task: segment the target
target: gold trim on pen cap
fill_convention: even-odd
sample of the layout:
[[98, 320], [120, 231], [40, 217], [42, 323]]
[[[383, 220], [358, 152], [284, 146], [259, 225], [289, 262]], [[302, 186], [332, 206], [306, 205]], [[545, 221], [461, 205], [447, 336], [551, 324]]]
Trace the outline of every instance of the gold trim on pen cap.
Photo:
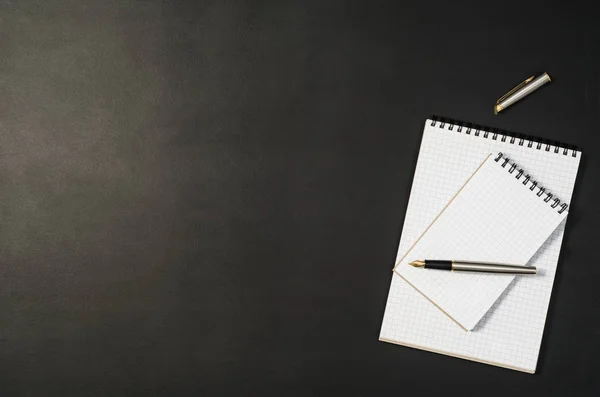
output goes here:
[[535, 75], [528, 78], [513, 88], [508, 92], [498, 99], [494, 108], [494, 114], [497, 114], [503, 110], [504, 108], [500, 103], [517, 91], [533, 80], [535, 77]]
[[527, 84], [535, 78], [535, 76], [531, 76], [516, 86], [507, 93], [497, 100], [497, 103], [501, 102], [509, 96]]

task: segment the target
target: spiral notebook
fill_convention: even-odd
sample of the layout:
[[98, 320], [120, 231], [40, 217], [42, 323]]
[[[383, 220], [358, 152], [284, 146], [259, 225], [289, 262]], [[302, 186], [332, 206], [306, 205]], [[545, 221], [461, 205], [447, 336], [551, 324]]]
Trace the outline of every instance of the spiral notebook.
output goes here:
[[[535, 371], [566, 222], [562, 221], [527, 264], [538, 267], [539, 274], [534, 277], [517, 277], [505, 290], [471, 332], [466, 332], [429, 300], [397, 274], [393, 273], [379, 340], [532, 373]], [[536, 191], [540, 186], [560, 198], [566, 205], [570, 202], [582, 153], [567, 145], [462, 122], [433, 117], [426, 121], [397, 256], [396, 263], [401, 259], [490, 153], [501, 152], [525, 169], [531, 180], [537, 181]]]
[[515, 264], [522, 265], [527, 263], [567, 215], [567, 205], [540, 186], [527, 172], [500, 152], [493, 158], [489, 155], [411, 247], [398, 262], [394, 271], [466, 331], [472, 330], [515, 277], [510, 275], [442, 271], [418, 269], [408, 265], [414, 260], [425, 259], [448, 259]]

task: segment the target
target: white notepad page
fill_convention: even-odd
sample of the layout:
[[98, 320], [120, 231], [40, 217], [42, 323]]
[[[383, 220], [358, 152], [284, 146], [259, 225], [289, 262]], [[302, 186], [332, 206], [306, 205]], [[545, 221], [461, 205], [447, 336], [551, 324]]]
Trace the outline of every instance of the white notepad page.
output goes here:
[[500, 154], [493, 156], [488, 155], [476, 171], [396, 265], [395, 272], [431, 301], [466, 331], [472, 330], [515, 277], [506, 275], [419, 269], [408, 265], [414, 260], [431, 259], [448, 259], [525, 265], [567, 215], [566, 205], [562, 207], [559, 199], [553, 197], [551, 193], [542, 191], [524, 169]]
[[[545, 321], [566, 222], [562, 222], [528, 263], [538, 268], [540, 274], [530, 278], [516, 278], [471, 333], [465, 332], [397, 274], [393, 274], [380, 335], [380, 340], [533, 373], [536, 367]], [[532, 179], [539, 181], [561, 199], [570, 202], [581, 154], [558, 147], [473, 129], [427, 119], [425, 127], [399, 246], [397, 259], [400, 259], [481, 163], [481, 159], [489, 153], [502, 152], [526, 168]]]

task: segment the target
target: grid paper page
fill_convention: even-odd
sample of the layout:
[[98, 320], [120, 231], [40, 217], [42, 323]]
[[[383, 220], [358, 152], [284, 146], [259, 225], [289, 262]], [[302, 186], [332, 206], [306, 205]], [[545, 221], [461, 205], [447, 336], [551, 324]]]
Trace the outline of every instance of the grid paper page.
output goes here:
[[[530, 278], [517, 278], [513, 281], [472, 332], [464, 332], [449, 318], [441, 314], [435, 306], [394, 272], [392, 279], [380, 335], [380, 340], [532, 373], [535, 372], [545, 321], [566, 222], [562, 222], [528, 263], [537, 267], [540, 274]], [[398, 259], [404, 254], [476, 169], [487, 154], [501, 152], [526, 168], [532, 179], [540, 181], [552, 192], [567, 202], [571, 199], [581, 153], [569, 150], [565, 156], [562, 148], [504, 136], [453, 125], [427, 120], [425, 127], [398, 251]]]
[[515, 277], [511, 275], [505, 275], [418, 269], [408, 265], [414, 260], [425, 259], [447, 259], [515, 264], [521, 265], [526, 264], [565, 217], [567, 212], [558, 207], [558, 200], [551, 202], [545, 194], [538, 195], [539, 189], [530, 190], [534, 182], [515, 164], [500, 154], [493, 158], [489, 156], [417, 241], [397, 264], [395, 271], [465, 330], [472, 330]]

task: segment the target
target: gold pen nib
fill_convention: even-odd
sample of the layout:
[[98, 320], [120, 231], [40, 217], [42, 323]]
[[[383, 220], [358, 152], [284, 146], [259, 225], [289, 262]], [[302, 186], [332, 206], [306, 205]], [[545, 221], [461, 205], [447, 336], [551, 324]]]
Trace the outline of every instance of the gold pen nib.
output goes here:
[[410, 262], [409, 264], [414, 267], [423, 267], [425, 266], [425, 262], [420, 260], [415, 260], [417, 261]]
[[500, 104], [496, 104], [494, 107], [494, 114], [496, 115], [503, 110], [503, 108]]

